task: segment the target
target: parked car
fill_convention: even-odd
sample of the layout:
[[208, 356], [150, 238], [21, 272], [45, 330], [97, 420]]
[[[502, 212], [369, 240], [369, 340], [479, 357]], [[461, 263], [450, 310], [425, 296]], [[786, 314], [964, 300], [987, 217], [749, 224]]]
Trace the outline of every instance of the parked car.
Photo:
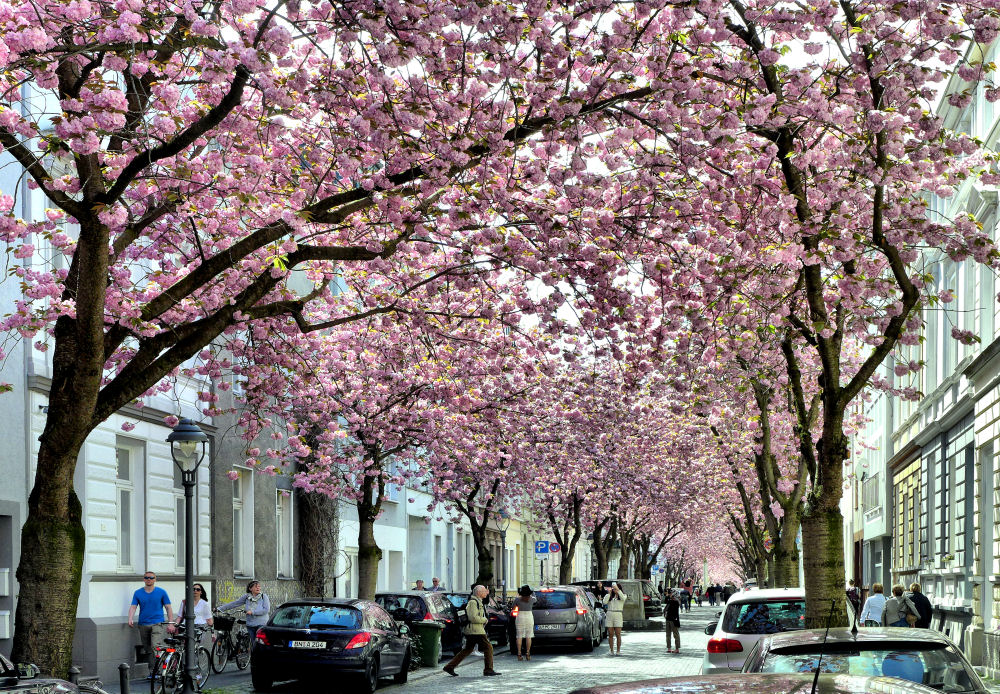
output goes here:
[[38, 667], [34, 665], [22, 665], [16, 666], [4, 656], [0, 654], [0, 693], [32, 694], [43, 691], [47, 694], [76, 694], [78, 690], [77, 686], [65, 680], [41, 676]]
[[659, 593], [651, 580], [645, 579], [597, 579], [593, 580], [574, 582], [570, 585], [583, 586], [600, 599], [610, 588], [611, 584], [617, 582], [627, 595], [634, 596], [637, 600], [641, 598], [645, 618], [662, 616], [662, 603]]
[[[486, 626], [486, 631], [490, 641], [496, 644], [507, 644], [513, 629], [512, 621], [506, 608], [492, 595], [483, 603], [489, 620]], [[464, 610], [471, 596], [470, 592], [443, 592], [438, 594], [443, 596], [457, 610]]]
[[675, 694], [680, 691], [689, 694], [808, 694], [813, 691], [817, 694], [930, 694], [938, 690], [929, 687], [889, 677], [870, 677], [822, 674], [818, 677], [815, 690], [813, 690], [813, 675], [797, 674], [730, 674], [675, 677], [646, 680], [577, 689], [569, 694]]
[[463, 641], [462, 629], [458, 621], [457, 611], [451, 603], [443, 597], [441, 592], [419, 591], [377, 592], [374, 600], [395, 619], [412, 627], [413, 622], [431, 620], [441, 623], [444, 628], [442, 632], [442, 652], [453, 653], [461, 649]]
[[[591, 651], [601, 641], [600, 620], [596, 608], [587, 596], [587, 591], [582, 587], [574, 585], [545, 587], [534, 592], [537, 601], [533, 607], [534, 629], [533, 643], [537, 645], [574, 645], [587, 652]], [[512, 612], [512, 618], [516, 618], [516, 607]]]
[[[805, 593], [803, 588], [782, 588], [778, 589], [757, 589], [735, 593], [728, 601], [717, 625], [713, 629], [711, 623], [705, 631], [713, 636], [708, 643], [702, 666], [702, 674], [718, 674], [742, 670], [746, 657], [755, 644], [765, 635], [771, 633], [803, 630], [805, 622]], [[845, 593], [844, 600], [850, 619], [854, 619], [854, 613]]]
[[380, 606], [368, 600], [334, 598], [330, 599], [305, 599], [286, 602], [278, 608], [265, 626], [258, 629], [251, 655], [251, 678], [255, 691], [270, 691], [275, 680], [322, 676], [329, 683], [332, 676], [345, 673], [358, 678], [361, 692], [375, 692], [379, 678], [391, 676], [396, 683], [406, 683], [411, 655], [407, 625], [401, 626]]
[[847, 674], [896, 677], [927, 685], [940, 692], [968, 692], [983, 693], [988, 691], [969, 662], [949, 638], [942, 633], [928, 629], [881, 627], [860, 629], [856, 633], [846, 628], [830, 629], [827, 636], [825, 628], [767, 635], [756, 644], [746, 659], [742, 672], [786, 673], [815, 671], [818, 664], [823, 672]]
[[606, 607], [596, 596], [593, 592], [587, 591], [587, 596], [595, 608], [595, 614], [599, 620], [600, 636], [598, 642], [599, 645], [604, 636], [606, 628], [606, 620], [607, 616]]

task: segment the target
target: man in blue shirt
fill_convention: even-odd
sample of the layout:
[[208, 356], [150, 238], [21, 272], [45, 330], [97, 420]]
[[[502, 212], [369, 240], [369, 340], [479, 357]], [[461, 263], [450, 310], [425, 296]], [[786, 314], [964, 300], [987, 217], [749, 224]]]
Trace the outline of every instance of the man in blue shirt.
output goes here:
[[[153, 571], [146, 571], [143, 576], [144, 586], [135, 591], [128, 614], [128, 623], [131, 628], [135, 623], [134, 619], [137, 606], [139, 610], [138, 625], [141, 642], [146, 652], [151, 675], [155, 663], [154, 640], [159, 643], [163, 637], [163, 621], [170, 622], [174, 619], [170, 600], [165, 590], [155, 586], [156, 576]], [[164, 607], [166, 611], [166, 620], [164, 620]]]

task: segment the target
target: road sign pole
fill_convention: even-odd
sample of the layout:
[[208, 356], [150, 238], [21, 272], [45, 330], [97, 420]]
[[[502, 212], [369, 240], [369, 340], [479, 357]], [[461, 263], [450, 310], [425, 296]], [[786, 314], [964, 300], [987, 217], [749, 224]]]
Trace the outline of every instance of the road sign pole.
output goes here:
[[545, 558], [541, 559], [540, 580], [540, 585], [544, 585], [545, 581], [545, 573], [544, 566]]

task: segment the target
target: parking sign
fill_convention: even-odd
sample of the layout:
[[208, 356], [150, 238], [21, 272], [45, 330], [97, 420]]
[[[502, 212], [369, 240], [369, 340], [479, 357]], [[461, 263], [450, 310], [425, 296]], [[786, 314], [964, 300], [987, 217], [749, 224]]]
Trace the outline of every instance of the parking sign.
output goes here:
[[548, 541], [541, 540], [534, 542], [535, 548], [535, 555], [547, 555], [550, 551], [550, 544]]

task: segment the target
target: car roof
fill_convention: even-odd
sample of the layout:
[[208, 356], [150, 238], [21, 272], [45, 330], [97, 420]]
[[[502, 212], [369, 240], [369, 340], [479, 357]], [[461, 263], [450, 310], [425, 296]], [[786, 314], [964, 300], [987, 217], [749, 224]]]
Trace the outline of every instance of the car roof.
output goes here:
[[403, 590], [401, 591], [383, 591], [377, 592], [375, 597], [377, 598], [381, 596], [414, 596], [425, 597], [434, 593], [432, 591], [422, 590]]
[[729, 600], [727, 604], [732, 604], [746, 602], [755, 602], [786, 599], [805, 599], [805, 590], [802, 588], [771, 588], [767, 589], [756, 589], [748, 591], [743, 591], [735, 593]]
[[865, 627], [854, 632], [848, 628], [831, 628], [826, 636], [826, 629], [809, 629], [764, 635], [766, 648], [773, 649], [804, 645], [828, 643], [853, 642], [857, 643], [876, 642], [922, 641], [946, 645], [954, 645], [952, 641], [942, 633], [934, 630], [903, 627]]
[[287, 601], [281, 604], [278, 608], [290, 605], [336, 605], [358, 607], [371, 603], [371, 601], [358, 598], [319, 598], [303, 597]]
[[[673, 694], [681, 690], [687, 694], [801, 694], [811, 690], [814, 675], [810, 673], [780, 674], [751, 674], [738, 673], [734, 674], [687, 676], [638, 681], [573, 690], [572, 694]], [[817, 680], [816, 694], [930, 694], [938, 691], [929, 687], [904, 680], [888, 677], [875, 677], [829, 674], [821, 674]]]

